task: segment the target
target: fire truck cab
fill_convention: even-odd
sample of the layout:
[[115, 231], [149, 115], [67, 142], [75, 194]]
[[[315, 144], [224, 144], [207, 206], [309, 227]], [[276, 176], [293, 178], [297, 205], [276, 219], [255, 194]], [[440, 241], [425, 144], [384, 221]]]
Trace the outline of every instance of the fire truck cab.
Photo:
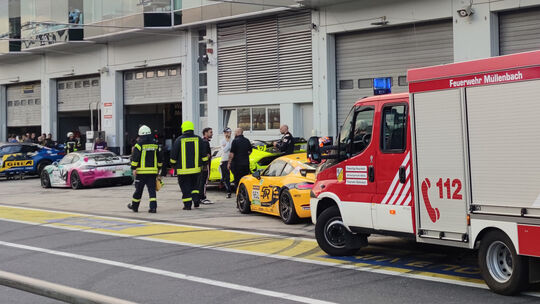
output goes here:
[[341, 129], [331, 152], [326, 155], [317, 144], [317, 138], [309, 139], [308, 154], [315, 162], [325, 158], [317, 173], [317, 178], [311, 193], [312, 220], [316, 226], [315, 233], [319, 246], [330, 255], [351, 255], [367, 244], [369, 234], [393, 235], [413, 238], [418, 242], [474, 249], [479, 251], [479, 268], [489, 288], [500, 294], [515, 294], [540, 278], [540, 51], [524, 53], [412, 70], [408, 71], [409, 93], [382, 95], [361, 99], [352, 108]]

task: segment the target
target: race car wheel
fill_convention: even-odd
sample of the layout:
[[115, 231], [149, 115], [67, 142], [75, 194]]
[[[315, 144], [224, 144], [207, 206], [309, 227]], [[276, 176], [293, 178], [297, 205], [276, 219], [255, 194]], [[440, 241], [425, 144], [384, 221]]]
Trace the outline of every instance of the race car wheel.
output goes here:
[[294, 201], [288, 189], [282, 190], [279, 200], [279, 208], [280, 216], [285, 224], [292, 224], [297, 223], [299, 219], [295, 209]]
[[503, 231], [495, 230], [490, 232], [481, 240], [478, 257], [481, 274], [489, 287], [496, 293], [504, 295], [513, 295], [527, 288], [528, 286], [529, 272], [528, 261], [527, 257], [518, 255], [512, 241]]
[[78, 173], [76, 172], [78, 171], [74, 171], [71, 173], [70, 182], [72, 189], [80, 189], [82, 188], [82, 184]]
[[44, 188], [51, 188], [51, 185], [49, 175], [46, 171], [42, 171], [40, 175], [41, 185]]
[[240, 212], [244, 214], [247, 214], [251, 212], [250, 208], [251, 204], [247, 190], [244, 184], [241, 184], [239, 190], [237, 198], [237, 206]]
[[357, 252], [360, 248], [351, 248], [347, 246], [347, 238], [352, 239], [353, 237], [352, 233], [346, 228], [343, 222], [342, 217], [337, 206], [333, 206], [323, 211], [317, 220], [315, 228], [315, 234], [317, 242], [322, 250], [332, 256], [350, 256]]
[[37, 172], [40, 177], [44, 168], [53, 163], [49, 160], [43, 160], [39, 162], [37, 166]]

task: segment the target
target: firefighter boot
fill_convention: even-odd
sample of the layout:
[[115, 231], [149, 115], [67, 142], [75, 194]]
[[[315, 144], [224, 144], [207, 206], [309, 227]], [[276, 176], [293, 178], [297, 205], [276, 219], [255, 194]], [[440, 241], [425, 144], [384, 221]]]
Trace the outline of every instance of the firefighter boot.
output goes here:
[[126, 206], [134, 212], [138, 212], [139, 202], [133, 202], [131, 203]]
[[152, 213], [156, 213], [157, 209], [156, 211], [157, 207], [157, 201], [151, 201], [150, 204], [149, 211], [147, 212]]

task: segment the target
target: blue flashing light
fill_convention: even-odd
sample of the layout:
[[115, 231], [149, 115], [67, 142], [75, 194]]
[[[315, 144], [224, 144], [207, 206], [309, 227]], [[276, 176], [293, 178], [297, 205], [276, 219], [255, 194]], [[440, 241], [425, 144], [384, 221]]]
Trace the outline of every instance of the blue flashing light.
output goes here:
[[382, 78], [374, 78], [373, 81], [374, 95], [380, 95], [387, 94], [391, 93], [392, 79], [391, 77], [384, 77]]

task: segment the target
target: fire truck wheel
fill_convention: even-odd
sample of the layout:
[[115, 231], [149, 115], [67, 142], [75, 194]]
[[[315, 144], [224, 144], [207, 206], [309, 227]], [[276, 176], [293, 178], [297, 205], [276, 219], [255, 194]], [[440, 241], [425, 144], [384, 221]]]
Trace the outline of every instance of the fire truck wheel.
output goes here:
[[237, 206], [240, 212], [244, 214], [247, 214], [251, 212], [251, 207], [250, 209], [251, 204], [247, 190], [244, 184], [241, 184], [238, 192], [237, 201]]
[[504, 232], [496, 230], [490, 232], [481, 240], [478, 257], [480, 269], [482, 276], [491, 290], [499, 294], [506, 295], [513, 295], [528, 287], [528, 262], [527, 257], [518, 255], [514, 246], [511, 240]]
[[353, 237], [352, 233], [346, 228], [343, 222], [342, 217], [337, 206], [333, 206], [323, 211], [317, 220], [315, 230], [316, 240], [321, 249], [331, 256], [350, 256], [357, 252], [361, 248], [351, 248], [347, 246], [347, 239]]

